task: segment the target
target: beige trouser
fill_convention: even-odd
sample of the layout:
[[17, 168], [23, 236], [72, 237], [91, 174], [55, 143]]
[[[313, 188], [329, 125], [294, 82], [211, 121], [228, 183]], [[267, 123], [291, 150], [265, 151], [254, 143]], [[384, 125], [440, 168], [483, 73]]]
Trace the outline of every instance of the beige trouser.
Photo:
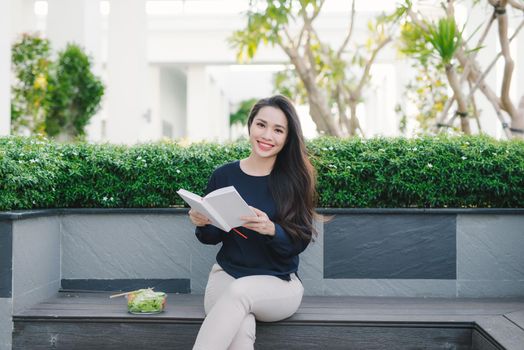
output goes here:
[[256, 324], [254, 319], [265, 322], [275, 322], [291, 316], [296, 312], [301, 302], [304, 290], [302, 284], [295, 274], [291, 274], [291, 281], [286, 281], [274, 276], [262, 275], [244, 277], [236, 279], [225, 272], [219, 265], [215, 263], [210, 273], [205, 293], [204, 307], [207, 315], [199, 331], [193, 350], [245, 350], [254, 349], [255, 333]]

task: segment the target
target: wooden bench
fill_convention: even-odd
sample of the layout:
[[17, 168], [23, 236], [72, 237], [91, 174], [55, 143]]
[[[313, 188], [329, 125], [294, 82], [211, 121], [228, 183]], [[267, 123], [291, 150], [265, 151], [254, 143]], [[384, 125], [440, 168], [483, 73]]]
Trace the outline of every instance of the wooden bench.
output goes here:
[[[305, 296], [298, 312], [290, 318], [276, 323], [258, 323], [256, 349], [385, 349], [389, 350], [422, 349], [490, 350], [497, 349], [524, 350], [524, 299], [453, 299], [431, 298], [333, 297], [309, 297]], [[13, 349], [190, 349], [204, 316], [202, 295], [169, 294], [166, 311], [157, 315], [132, 315], [127, 313], [125, 298], [108, 299], [108, 292], [59, 292], [57, 296], [14, 315]]]

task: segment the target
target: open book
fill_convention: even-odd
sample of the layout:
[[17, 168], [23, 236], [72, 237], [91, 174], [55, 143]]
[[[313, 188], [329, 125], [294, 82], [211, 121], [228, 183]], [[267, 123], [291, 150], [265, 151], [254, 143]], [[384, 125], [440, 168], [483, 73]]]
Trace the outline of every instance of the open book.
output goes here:
[[199, 196], [187, 190], [181, 189], [177, 192], [194, 210], [203, 214], [209, 218], [213, 225], [227, 232], [231, 231], [234, 228], [242, 225], [245, 222], [239, 219], [243, 216], [256, 216], [256, 214], [243, 199], [237, 191], [234, 186], [227, 186], [211, 192], [204, 197]]

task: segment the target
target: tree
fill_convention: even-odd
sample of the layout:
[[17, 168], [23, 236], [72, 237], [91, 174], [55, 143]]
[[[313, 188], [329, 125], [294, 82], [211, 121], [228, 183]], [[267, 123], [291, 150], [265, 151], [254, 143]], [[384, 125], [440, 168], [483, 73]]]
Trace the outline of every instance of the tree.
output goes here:
[[[429, 62], [429, 56], [438, 56], [440, 61], [431, 63], [444, 68], [449, 85], [453, 91], [453, 95], [448, 99], [440, 115], [435, 122], [435, 129], [451, 126], [455, 119], [459, 117], [462, 131], [467, 134], [471, 132], [469, 121], [471, 116], [475, 117], [480, 126], [475, 100], [475, 94], [478, 88], [492, 105], [507, 137], [517, 136], [524, 137], [524, 95], [521, 100], [522, 108], [517, 109], [511, 100], [509, 94], [514, 67], [514, 63], [510, 54], [509, 45], [524, 25], [524, 19], [510, 37], [508, 30], [508, 17], [507, 10], [508, 6], [520, 10], [524, 10], [524, 4], [511, 0], [487, 0], [493, 9], [484, 29], [478, 41], [473, 48], [462, 36], [463, 30], [459, 32], [455, 21], [454, 0], [448, 0], [443, 6], [445, 15], [436, 23], [430, 22], [419, 13], [414, 12], [411, 2], [407, 0], [405, 7], [409, 24], [403, 27], [404, 52], [422, 62]], [[495, 21], [498, 27], [498, 35], [501, 51], [496, 55], [491, 64], [482, 71], [481, 67], [476, 58], [477, 53], [481, 50], [485, 39]], [[486, 76], [501, 56], [504, 58], [504, 72], [500, 96], [485, 81]], [[456, 112], [449, 116], [449, 110], [454, 104], [456, 107]], [[424, 43], [429, 41], [430, 47]]]
[[64, 50], [59, 52], [57, 61], [52, 72], [48, 97], [45, 129], [48, 135], [63, 140], [69, 140], [85, 135], [85, 128], [88, 124], [91, 117], [98, 111], [104, 91], [104, 87], [101, 81], [91, 71], [91, 62], [89, 58], [78, 45], [68, 44]]
[[15, 77], [12, 88], [11, 114], [12, 118], [12, 134], [41, 134], [56, 137], [62, 140], [69, 140], [84, 135], [86, 125], [99, 108], [104, 91], [104, 87], [99, 78], [95, 77], [91, 71], [91, 63], [89, 58], [80, 47], [74, 44], [69, 44], [66, 49], [58, 53], [57, 61], [51, 60], [51, 45], [49, 40], [41, 38], [38, 34], [23, 34], [19, 41], [15, 42], [12, 47], [12, 69]]
[[253, 98], [241, 101], [237, 110], [235, 113], [230, 114], [230, 125], [239, 124], [240, 124], [244, 127], [247, 123], [248, 118], [252, 107], [257, 101], [257, 99]]
[[403, 102], [407, 101], [416, 107], [409, 113], [402, 108], [402, 104], [398, 103], [395, 108], [396, 112], [400, 115], [400, 123], [399, 128], [402, 133], [406, 133], [410, 120], [414, 119], [418, 124], [417, 129], [424, 131], [430, 130], [434, 125], [436, 118], [441, 114], [443, 109], [449, 98], [448, 90], [445, 73], [434, 65], [428, 64], [423, 64], [418, 61], [414, 61], [412, 67], [415, 74], [405, 87]]
[[51, 50], [49, 41], [40, 37], [37, 35], [23, 34], [20, 39], [13, 44], [12, 49], [12, 70], [15, 78], [12, 88], [11, 111], [11, 128], [13, 134], [35, 134], [44, 133], [45, 129], [45, 115], [46, 99], [48, 88]]
[[[254, 57], [260, 44], [278, 46], [285, 52], [294, 68], [292, 72], [285, 72], [276, 77], [277, 86], [285, 93], [292, 94], [291, 98], [302, 98], [308, 102], [311, 116], [317, 127], [319, 133], [337, 136], [354, 135], [358, 129], [362, 133], [356, 113], [356, 106], [362, 101], [364, 89], [369, 84], [371, 68], [379, 52], [391, 41], [396, 19], [401, 15], [397, 13], [387, 16], [381, 16], [369, 25], [370, 35], [366, 45], [355, 45], [350, 56], [347, 48], [352, 38], [355, 15], [355, 9], [353, 1], [348, 32], [340, 46], [334, 49], [321, 40], [313, 25], [323, 6], [325, 0], [269, 0], [265, 1], [257, 0], [251, 2], [250, 8], [247, 14], [247, 26], [242, 30], [235, 31], [229, 41], [238, 51], [238, 61], [243, 61]], [[283, 81], [282, 76], [288, 76], [295, 84]], [[352, 65], [359, 69], [351, 70]]]

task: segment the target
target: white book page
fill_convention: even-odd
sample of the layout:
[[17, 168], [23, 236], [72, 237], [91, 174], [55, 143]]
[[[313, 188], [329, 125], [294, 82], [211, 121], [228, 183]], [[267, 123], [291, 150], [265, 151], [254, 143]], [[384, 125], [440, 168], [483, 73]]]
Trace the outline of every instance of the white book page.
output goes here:
[[232, 185], [217, 190], [210, 193], [202, 200], [217, 211], [227, 226], [233, 228], [244, 225], [244, 221], [239, 218], [242, 216], [256, 216], [255, 212], [252, 210]]
[[207, 194], [204, 198], [208, 198], [217, 196], [232, 192], [236, 192], [236, 190], [234, 186], [226, 186], [228, 187], [223, 187], [215, 190]]
[[200, 213], [204, 215], [210, 219], [212, 224], [213, 225], [227, 232], [228, 232], [232, 229], [223, 223], [219, 215], [215, 211], [215, 210], [205, 203], [201, 197], [193, 193], [183, 189], [176, 192], [189, 204], [191, 208]]

